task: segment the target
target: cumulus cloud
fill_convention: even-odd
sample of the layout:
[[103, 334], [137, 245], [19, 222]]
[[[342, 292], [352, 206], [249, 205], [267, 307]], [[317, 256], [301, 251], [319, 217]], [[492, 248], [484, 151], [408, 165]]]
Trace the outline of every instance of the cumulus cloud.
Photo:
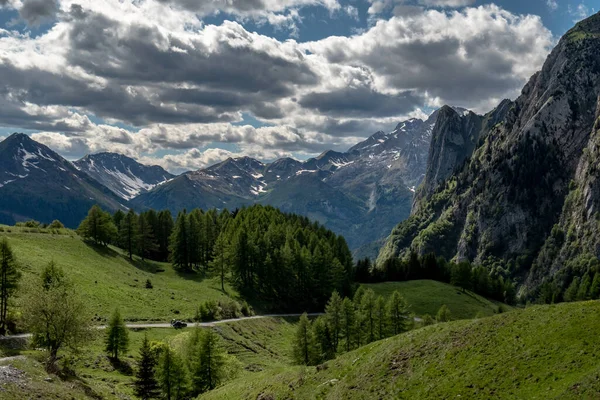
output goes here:
[[[222, 11], [238, 15], [291, 12], [299, 6], [316, 5], [353, 14], [357, 10], [339, 9], [337, 1], [317, 0], [188, 1], [184, 0], [61, 0], [56, 23], [46, 32], [37, 36], [0, 30], [0, 125], [40, 131], [34, 136], [73, 158], [96, 151], [117, 151], [140, 159], [155, 160], [176, 169], [191, 168], [226, 155], [225, 151], [200, 151], [218, 141], [237, 147], [237, 154], [253, 154], [264, 157], [293, 153], [311, 155], [330, 148], [345, 150], [362, 138], [378, 130], [391, 130], [401, 118], [426, 116], [422, 110], [448, 103], [488, 112], [501, 98], [515, 96], [529, 76], [540, 67], [554, 40], [538, 17], [515, 15], [494, 5], [474, 8], [424, 10], [419, 6], [397, 2], [388, 3], [405, 11], [350, 37], [331, 37], [312, 42], [282, 41], [247, 30], [240, 22], [226, 21], [218, 25], [205, 25], [197, 15]], [[239, 125], [248, 114], [266, 126]], [[436, 6], [458, 6], [459, 1], [436, 1]], [[135, 127], [128, 130], [115, 125], [121, 123]], [[94, 123], [92, 115], [105, 121]]]

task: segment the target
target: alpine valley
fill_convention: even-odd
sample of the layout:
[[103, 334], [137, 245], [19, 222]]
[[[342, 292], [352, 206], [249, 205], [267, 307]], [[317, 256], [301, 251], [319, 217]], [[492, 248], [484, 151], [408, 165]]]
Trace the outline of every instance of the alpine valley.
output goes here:
[[[23, 134], [14, 134], [1, 143], [2, 160], [10, 160], [3, 169], [2, 191], [8, 196], [21, 196], [25, 198], [62, 199], [53, 193], [68, 193], [72, 195], [58, 202], [66, 207], [52, 204], [48, 207], [27, 208], [12, 200], [3, 204], [2, 222], [12, 223], [33, 218], [48, 223], [55, 219], [63, 221], [70, 227], [76, 227], [91, 204], [96, 203], [111, 211], [132, 207], [138, 211], [148, 209], [169, 210], [175, 215], [182, 209], [236, 209], [256, 203], [275, 206], [285, 212], [300, 214], [317, 221], [345, 237], [351, 248], [360, 256], [376, 257], [378, 249], [395, 224], [409, 216], [415, 190], [425, 175], [431, 137], [439, 112], [435, 111], [427, 120], [413, 119], [399, 123], [390, 133], [378, 132], [345, 152], [327, 151], [317, 157], [302, 161], [286, 157], [267, 164], [249, 157], [231, 158], [207, 168], [174, 176], [158, 166], [145, 166], [126, 156], [114, 153], [103, 153], [88, 155], [72, 163]], [[69, 190], [77, 186], [63, 179], [73, 179], [93, 185], [97, 192]], [[455, 108], [461, 115], [472, 114], [463, 109]], [[57, 175], [61, 179], [48, 178]]]

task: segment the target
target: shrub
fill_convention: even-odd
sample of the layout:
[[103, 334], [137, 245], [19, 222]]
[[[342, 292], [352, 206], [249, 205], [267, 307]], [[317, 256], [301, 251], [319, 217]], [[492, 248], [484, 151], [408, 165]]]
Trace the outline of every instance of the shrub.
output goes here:
[[145, 288], [148, 289], [153, 289], [153, 287], [152, 283], [150, 279], [147, 279], [145, 284]]
[[59, 220], [55, 220], [47, 227], [50, 229], [63, 229], [64, 227], [64, 226]]
[[245, 301], [243, 301], [241, 307], [241, 311], [242, 315], [247, 317], [252, 316], [254, 315], [254, 311], [252, 307]]
[[226, 319], [239, 318], [241, 315], [241, 308], [240, 304], [236, 301], [229, 299], [224, 300], [219, 300], [220, 315], [222, 319]]
[[40, 226], [40, 222], [33, 220], [29, 220], [24, 223], [24, 226], [30, 228], [39, 228]]

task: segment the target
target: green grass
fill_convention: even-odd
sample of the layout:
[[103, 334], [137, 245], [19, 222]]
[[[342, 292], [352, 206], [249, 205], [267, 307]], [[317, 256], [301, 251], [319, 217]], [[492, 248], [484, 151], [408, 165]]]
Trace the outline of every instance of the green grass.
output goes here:
[[[226, 296], [220, 289], [220, 281], [216, 278], [205, 278], [200, 275], [186, 275], [177, 273], [168, 263], [144, 262], [135, 257], [132, 263], [119, 249], [96, 246], [84, 242], [75, 235], [56, 235], [37, 233], [22, 233], [13, 228], [12, 233], [0, 232], [0, 237], [7, 237], [20, 264], [23, 275], [22, 285], [26, 287], [36, 279], [49, 261], [54, 260], [65, 272], [85, 299], [92, 314], [104, 319], [110, 316], [115, 307], [119, 307], [123, 317], [129, 321], [184, 319], [193, 318], [198, 306], [206, 300], [215, 300]], [[235, 298], [238, 294], [227, 284], [226, 293]], [[145, 289], [146, 279], [151, 280], [154, 289]]]
[[482, 399], [591, 399], [600, 398], [600, 315], [600, 302], [568, 303], [550, 306], [538, 306], [475, 320], [464, 320], [430, 326], [377, 342], [343, 355], [327, 363], [325, 368], [305, 367], [291, 367], [278, 374], [266, 372], [255, 375], [252, 379], [240, 378], [200, 398], [205, 399], [254, 399], [258, 398], [333, 399], [438, 399], [445, 398]]
[[[376, 294], [386, 297], [390, 296], [397, 289], [407, 301], [412, 312], [418, 316], [422, 316], [428, 314], [434, 317], [442, 305], [447, 305], [451, 311], [453, 319], [466, 319], [473, 318], [479, 313], [488, 316], [493, 315], [497, 310], [500, 303], [489, 300], [471, 292], [463, 292], [461, 289], [448, 284], [429, 280], [415, 280], [417, 281], [399, 282], [388, 282], [373, 284], [363, 284], [364, 287], [372, 289]], [[511, 309], [507, 305], [501, 305], [506, 309]]]
[[[121, 361], [118, 365], [111, 362], [104, 352], [104, 331], [97, 331], [94, 338], [76, 354], [72, 355], [72, 367], [77, 373], [77, 378], [64, 382], [53, 376], [51, 383], [44, 380], [49, 377], [41, 363], [36, 360], [43, 358], [43, 352], [28, 350], [23, 351], [13, 350], [0, 352], [0, 357], [7, 356], [22, 355], [26, 357], [0, 364], [13, 366], [24, 372], [23, 380], [27, 385], [22, 384], [8, 385], [8, 391], [0, 391], [0, 399], [15, 400], [25, 398], [49, 398], [61, 399], [86, 398], [93, 394], [99, 398], [110, 399], [133, 398], [133, 375], [140, 346], [145, 334], [151, 341], [168, 342], [184, 352], [187, 339], [192, 332], [191, 328], [181, 331], [170, 329], [141, 329], [130, 331], [129, 337], [130, 341], [129, 351], [121, 357]], [[291, 365], [291, 347], [297, 318], [262, 318], [251, 320], [230, 322], [203, 329], [213, 329], [221, 335], [226, 350], [240, 361], [241, 368], [239, 376], [251, 380], [257, 374], [267, 371], [271, 373], [281, 372]]]

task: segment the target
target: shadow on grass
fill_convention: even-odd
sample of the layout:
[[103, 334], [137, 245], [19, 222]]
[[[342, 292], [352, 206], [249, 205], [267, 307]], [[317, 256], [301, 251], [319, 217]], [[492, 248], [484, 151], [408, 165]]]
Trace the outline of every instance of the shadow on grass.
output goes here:
[[134, 255], [130, 260], [128, 255], [121, 252], [110, 246], [104, 246], [92, 242], [86, 241], [85, 244], [91, 249], [103, 257], [113, 259], [121, 259], [129, 263], [136, 268], [145, 272], [152, 273], [159, 273], [164, 271], [160, 263], [147, 259], [143, 260], [139, 257]]
[[132, 376], [134, 371], [133, 370], [132, 366], [127, 362], [119, 359], [115, 359], [111, 357], [108, 358], [112, 367], [117, 371], [124, 375], [131, 376]]

